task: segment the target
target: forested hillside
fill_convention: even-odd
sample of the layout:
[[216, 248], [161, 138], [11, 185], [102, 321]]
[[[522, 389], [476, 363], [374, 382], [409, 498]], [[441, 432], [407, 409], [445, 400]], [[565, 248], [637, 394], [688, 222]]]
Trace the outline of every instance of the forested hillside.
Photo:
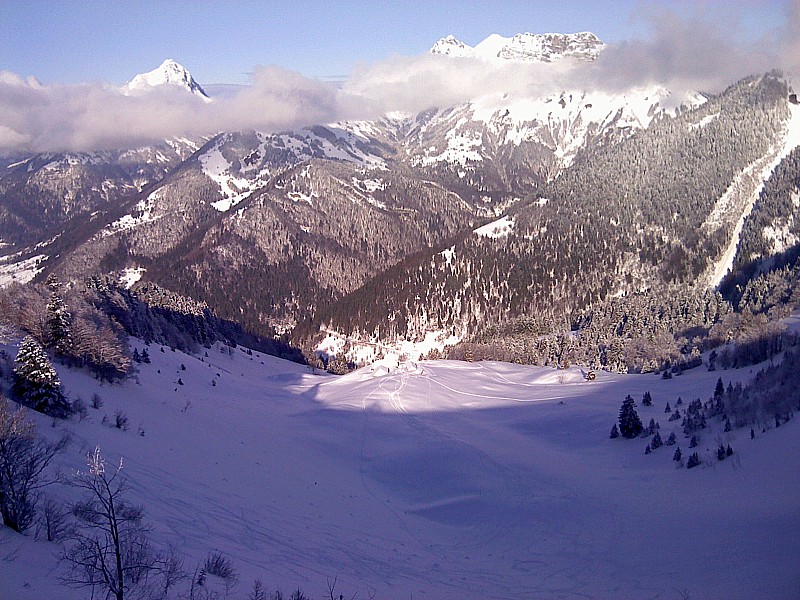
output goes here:
[[[562, 175], [542, 190], [542, 197], [519, 206], [497, 224], [463, 236], [458, 242], [431, 255], [422, 254], [387, 272], [319, 314], [318, 322], [343, 332], [359, 332], [362, 337], [419, 339], [427, 329], [442, 329], [468, 336], [495, 324], [506, 330], [514, 327], [501, 325], [507, 320], [534, 314], [538, 321], [552, 324], [536, 328], [541, 331], [567, 331], [576, 326], [584, 310], [616, 296], [650, 290], [656, 295], [666, 289], [679, 290], [688, 298], [704, 298], [701, 281], [698, 291], [691, 291], [700, 277], [719, 260], [738, 219], [737, 206], [719, 204], [741, 172], [774, 158], [789, 115], [787, 85], [776, 73], [742, 80], [696, 109], [673, 118], [663, 117], [619, 144], [584, 152]], [[711, 327], [721, 315], [718, 309], [702, 311], [702, 317], [681, 320], [680, 327]]]

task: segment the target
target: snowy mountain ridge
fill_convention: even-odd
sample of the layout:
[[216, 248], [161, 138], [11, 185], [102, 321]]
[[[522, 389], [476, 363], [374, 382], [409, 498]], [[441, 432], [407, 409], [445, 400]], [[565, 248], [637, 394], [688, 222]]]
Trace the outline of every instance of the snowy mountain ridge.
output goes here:
[[159, 86], [168, 85], [181, 87], [207, 102], [212, 101], [204, 90], [194, 79], [187, 69], [172, 59], [166, 59], [160, 66], [151, 71], [137, 75], [123, 87], [122, 92], [127, 95], [135, 95], [146, 93]]
[[492, 34], [473, 47], [465, 44], [453, 36], [449, 35], [437, 41], [429, 50], [430, 54], [457, 57], [478, 58], [484, 60], [504, 60], [547, 63], [567, 57], [571, 57], [581, 60], [594, 60], [606, 45], [592, 32], [582, 32], [570, 34], [554, 33], [535, 34], [526, 32], [517, 34], [512, 37], [504, 37], [498, 34]]

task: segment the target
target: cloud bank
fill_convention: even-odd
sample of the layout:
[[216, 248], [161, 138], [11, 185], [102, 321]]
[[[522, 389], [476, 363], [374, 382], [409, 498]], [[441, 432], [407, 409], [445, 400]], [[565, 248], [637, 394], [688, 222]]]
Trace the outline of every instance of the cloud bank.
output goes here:
[[615, 91], [657, 83], [675, 91], [718, 91], [741, 77], [780, 68], [790, 76], [800, 76], [800, 0], [794, 0], [785, 16], [784, 27], [753, 43], [742, 44], [741, 25], [736, 19], [699, 13], [685, 19], [663, 9], [649, 9], [639, 15], [649, 26], [648, 36], [608, 46], [593, 64], [562, 61], [551, 64], [531, 64], [436, 56], [396, 57], [382, 62], [358, 67], [342, 86], [321, 82], [275, 66], [255, 68], [251, 85], [208, 104], [181, 89], [164, 86], [142, 96], [126, 96], [116, 87], [100, 83], [73, 85], [43, 85], [35, 79], [0, 70], [0, 152], [83, 151], [134, 147], [171, 137], [206, 135], [222, 131], [242, 129], [277, 131], [346, 119], [369, 119], [391, 111], [416, 112], [430, 108], [452, 106], [494, 90], [519, 95], [539, 96], [567, 89], [603, 89]]

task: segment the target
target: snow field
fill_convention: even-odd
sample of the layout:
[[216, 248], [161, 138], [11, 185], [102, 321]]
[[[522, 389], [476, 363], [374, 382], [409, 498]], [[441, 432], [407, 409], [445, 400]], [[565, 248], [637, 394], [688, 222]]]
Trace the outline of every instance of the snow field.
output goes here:
[[[338, 577], [337, 591], [381, 598], [683, 598], [789, 598], [800, 593], [800, 497], [800, 432], [796, 419], [751, 441], [748, 429], [721, 434], [721, 425], [703, 437], [697, 450], [711, 454], [724, 434], [736, 452], [734, 457], [690, 470], [674, 468], [671, 446], [643, 455], [647, 440], [607, 439], [624, 396], [652, 392], [653, 407], [637, 406], [642, 421], [659, 420], [664, 440], [674, 426], [685, 458], [689, 450], [678, 421], [668, 424], [663, 405], [711, 396], [718, 376], [725, 382], [747, 381], [758, 368], [708, 373], [702, 367], [667, 381], [653, 375], [616, 375], [600, 372], [595, 382], [585, 382], [578, 367], [564, 371], [499, 363], [413, 362], [386, 361], [337, 378], [255, 352], [208, 350], [208, 357], [193, 357], [150, 345], [151, 364], [141, 364], [138, 380], [103, 386], [81, 372], [59, 369], [68, 393], [89, 403], [95, 390], [104, 399], [101, 409], [88, 408], [88, 419], [50, 426], [52, 421], [34, 414], [41, 434], [54, 437], [63, 428], [74, 435], [74, 446], [59, 460], [65, 474], [83, 466], [85, 453], [98, 445], [111, 464], [124, 456], [130, 499], [143, 504], [157, 544], [176, 543], [185, 554], [189, 571], [213, 549], [228, 555], [242, 575], [236, 597], [245, 598], [255, 577], [271, 589], [302, 589], [316, 599], [327, 595], [327, 579]], [[54, 572], [57, 546], [0, 530], [0, 599], [85, 598], [89, 594], [59, 588]], [[111, 422], [119, 409], [129, 417], [130, 429], [123, 432], [100, 423], [105, 414]]]

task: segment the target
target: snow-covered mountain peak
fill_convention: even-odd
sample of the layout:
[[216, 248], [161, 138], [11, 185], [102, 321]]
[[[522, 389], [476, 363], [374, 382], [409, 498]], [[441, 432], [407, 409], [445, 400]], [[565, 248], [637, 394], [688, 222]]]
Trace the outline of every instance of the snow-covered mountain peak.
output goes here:
[[504, 37], [498, 34], [491, 34], [486, 38], [475, 46], [473, 50], [473, 56], [485, 59], [496, 59], [504, 46], [510, 42], [512, 38]]
[[125, 94], [134, 94], [142, 93], [163, 85], [172, 85], [179, 86], [207, 101], [211, 101], [203, 89], [194, 79], [187, 69], [172, 59], [166, 59], [159, 67], [149, 72], [137, 75], [122, 89]]
[[596, 35], [590, 32], [580, 32], [571, 34], [551, 33], [538, 34], [528, 33], [521, 33], [509, 38], [496, 34], [490, 35], [474, 47], [468, 46], [451, 35], [441, 39], [430, 49], [430, 53], [449, 56], [470, 57], [486, 60], [507, 60], [529, 62], [550, 62], [566, 57], [570, 57], [586, 60], [594, 60], [605, 45]]
[[429, 52], [432, 54], [452, 56], [460, 57], [469, 56], [472, 48], [454, 37], [453, 35], [449, 35], [437, 41], [431, 48]]

